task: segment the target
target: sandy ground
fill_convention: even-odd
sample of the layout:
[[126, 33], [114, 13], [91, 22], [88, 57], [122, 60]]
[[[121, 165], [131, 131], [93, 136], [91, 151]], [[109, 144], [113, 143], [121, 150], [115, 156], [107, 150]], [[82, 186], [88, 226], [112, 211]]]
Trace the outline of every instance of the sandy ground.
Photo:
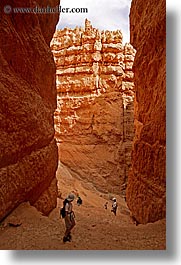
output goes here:
[[[60, 195], [57, 201], [57, 208], [53, 210], [48, 217], [44, 216], [28, 203], [23, 203], [8, 216], [0, 225], [0, 249], [19, 250], [107, 250], [162, 250], [166, 249], [166, 221], [163, 220], [145, 225], [135, 225], [130, 217], [129, 211], [123, 198], [116, 195], [118, 206], [117, 217], [111, 211], [111, 198], [115, 194], [104, 194], [96, 190], [91, 183], [85, 183], [78, 179], [73, 178], [67, 169], [60, 164], [57, 172], [58, 186]], [[78, 192], [83, 200], [83, 204], [79, 207], [74, 200], [73, 205], [76, 218], [76, 225], [72, 232], [72, 242], [63, 243], [62, 239], [65, 231], [64, 219], [60, 219], [59, 210], [62, 205], [63, 199], [72, 191]], [[107, 200], [108, 204], [108, 210], [104, 209], [104, 205]]]

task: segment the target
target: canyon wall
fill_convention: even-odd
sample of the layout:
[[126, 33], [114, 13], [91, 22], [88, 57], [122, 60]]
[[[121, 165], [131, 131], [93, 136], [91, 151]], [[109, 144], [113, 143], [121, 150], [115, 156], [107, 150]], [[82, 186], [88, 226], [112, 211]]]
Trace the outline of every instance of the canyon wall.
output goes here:
[[56, 74], [57, 78], [57, 109], [55, 115], [55, 128], [59, 149], [59, 158], [61, 162], [68, 166], [72, 174], [78, 177], [85, 179], [92, 184], [98, 189], [105, 192], [113, 192], [120, 193], [121, 189], [125, 190], [125, 185], [130, 165], [131, 157], [132, 141], [134, 133], [133, 118], [133, 105], [134, 91], [132, 67], [134, 59], [135, 51], [130, 44], [123, 45], [122, 40], [123, 37], [121, 31], [100, 31], [92, 27], [90, 21], [85, 20], [85, 28], [65, 29], [57, 31], [52, 39], [51, 46], [57, 68]]
[[[55, 175], [57, 167], [58, 155], [57, 146], [54, 139], [54, 122], [53, 115], [56, 108], [55, 65], [49, 44], [55, 30], [56, 24], [58, 21], [59, 14], [12, 13], [4, 13], [4, 6], [9, 5], [13, 8], [16, 7], [26, 7], [45, 6], [44, 1], [39, 0], [35, 1], [6, 1], [2, 0], [0, 3], [1, 16], [0, 21], [0, 221], [20, 203], [24, 201], [29, 201], [37, 207], [43, 213], [47, 214], [56, 206], [57, 192], [57, 188]], [[60, 4], [58, 0], [46, 1], [47, 5], [54, 7]]]
[[133, 151], [132, 156], [132, 169], [129, 175], [126, 196], [127, 203], [133, 215], [138, 222], [143, 223], [152, 222], [164, 218], [166, 214], [166, 124], [166, 4], [164, 0], [155, 0], [151, 1], [137, 0], [133, 0], [131, 5], [130, 18], [131, 43], [137, 51], [134, 62], [135, 104], [135, 134]]

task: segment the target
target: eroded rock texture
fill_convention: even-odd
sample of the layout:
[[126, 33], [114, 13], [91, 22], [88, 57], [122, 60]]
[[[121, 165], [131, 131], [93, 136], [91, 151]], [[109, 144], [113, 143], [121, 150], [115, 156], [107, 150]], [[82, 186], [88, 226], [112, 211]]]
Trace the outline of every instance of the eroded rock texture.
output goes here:
[[131, 143], [134, 135], [133, 116], [133, 100], [134, 94], [133, 75], [132, 68], [135, 52], [133, 48], [130, 44], [122, 45], [122, 31], [100, 31], [92, 27], [90, 21], [85, 20], [85, 28], [65, 29], [56, 32], [51, 43], [51, 48], [53, 52], [57, 69], [57, 79], [58, 107], [55, 114], [55, 123], [56, 137], [59, 142], [59, 159], [72, 170], [72, 173], [93, 183], [99, 190], [113, 192], [120, 192], [126, 182], [130, 161]]
[[141, 223], [153, 222], [166, 216], [166, 174], [165, 170], [166, 156], [166, 30], [165, 26], [166, 18], [166, 9], [164, 0], [155, 0], [151, 1], [137, 0], [132, 1], [130, 16], [131, 42], [134, 47], [137, 51], [134, 62], [135, 78], [135, 129], [136, 129], [134, 141], [134, 145], [132, 159], [132, 169], [129, 175], [126, 195], [127, 203], [135, 218]]
[[[54, 14], [44, 15], [32, 13], [5, 14], [3, 11], [5, 5], [11, 5], [11, 7], [26, 7], [45, 6], [44, 2], [39, 0], [35, 1], [3, 1], [0, 2], [1, 13], [0, 24], [0, 220], [5, 216], [20, 203], [24, 201], [30, 201], [31, 204], [35, 204], [38, 209], [47, 215], [56, 205], [56, 197], [57, 191], [55, 175], [58, 160], [57, 155], [57, 147], [54, 138], [54, 127], [53, 114], [56, 107], [55, 66], [51, 51], [49, 47], [49, 43], [53, 35], [58, 18], [58, 14]], [[56, 0], [52, 1], [47, 1], [46, 4], [53, 7], [58, 5], [59, 1]]]

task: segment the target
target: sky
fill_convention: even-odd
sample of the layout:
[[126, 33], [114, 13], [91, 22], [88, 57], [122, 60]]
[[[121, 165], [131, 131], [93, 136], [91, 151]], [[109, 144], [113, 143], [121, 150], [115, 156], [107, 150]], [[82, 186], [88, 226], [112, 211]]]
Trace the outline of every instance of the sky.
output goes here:
[[66, 27], [73, 28], [77, 26], [85, 27], [84, 26], [85, 17], [86, 18], [91, 21], [93, 27], [97, 28], [101, 30], [116, 30], [118, 29], [122, 31], [123, 35], [123, 43], [129, 42], [130, 39], [129, 34], [129, 13], [131, 4], [131, 0], [74, 0], [61, 0], [60, 4], [62, 8], [87, 8], [89, 13], [60, 13], [60, 19], [57, 25], [57, 29], [62, 29]]

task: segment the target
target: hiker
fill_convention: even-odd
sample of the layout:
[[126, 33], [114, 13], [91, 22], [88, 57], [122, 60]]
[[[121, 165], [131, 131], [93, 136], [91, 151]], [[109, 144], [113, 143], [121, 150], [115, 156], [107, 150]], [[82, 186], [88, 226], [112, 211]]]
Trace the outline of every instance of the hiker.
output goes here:
[[106, 202], [104, 206], [104, 207], [107, 211], [108, 203], [109, 202]]
[[64, 243], [68, 241], [70, 242], [72, 237], [71, 236], [71, 231], [75, 225], [75, 218], [74, 220], [75, 216], [74, 213], [72, 209], [73, 209], [72, 202], [75, 198], [74, 194], [72, 193], [71, 193], [67, 196], [65, 204], [65, 222], [66, 230], [64, 235], [63, 240]]
[[82, 198], [81, 200], [80, 196], [78, 196], [77, 203], [77, 204], [79, 207], [82, 203]]
[[111, 199], [113, 200], [111, 212], [113, 212], [116, 217], [116, 213], [118, 205], [116, 199], [116, 198]]

